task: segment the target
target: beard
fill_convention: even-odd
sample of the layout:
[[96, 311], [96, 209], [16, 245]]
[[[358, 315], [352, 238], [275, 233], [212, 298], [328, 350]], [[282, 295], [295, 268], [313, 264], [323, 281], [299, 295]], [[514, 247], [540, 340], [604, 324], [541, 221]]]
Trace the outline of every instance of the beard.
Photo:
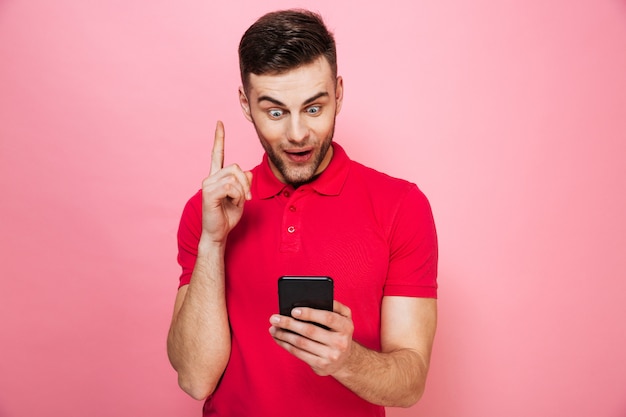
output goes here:
[[[280, 173], [286, 183], [296, 188], [312, 181], [322, 172], [318, 171], [331, 146], [334, 134], [335, 123], [333, 119], [333, 123], [329, 134], [319, 144], [309, 141], [304, 142], [298, 146], [303, 147], [313, 146], [312, 150], [313, 154], [306, 163], [297, 164], [282, 156], [283, 152], [281, 146], [272, 147], [255, 126], [259, 139], [269, 159]], [[290, 149], [295, 149], [291, 145]]]

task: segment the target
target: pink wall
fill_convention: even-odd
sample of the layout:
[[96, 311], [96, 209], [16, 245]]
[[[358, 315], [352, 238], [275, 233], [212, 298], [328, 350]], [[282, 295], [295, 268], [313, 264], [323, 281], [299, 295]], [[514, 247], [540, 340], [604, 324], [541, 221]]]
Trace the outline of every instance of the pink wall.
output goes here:
[[165, 338], [177, 282], [175, 231], [182, 206], [207, 172], [214, 120], [224, 119], [227, 130], [227, 160], [250, 168], [262, 154], [250, 125], [240, 115], [235, 97], [238, 85], [236, 47], [241, 32], [262, 12], [297, 4], [321, 10], [337, 34], [346, 98], [336, 137], [355, 159], [384, 171], [416, 181], [431, 199], [440, 234], [440, 324], [428, 390], [422, 402], [413, 409], [389, 411], [390, 416], [472, 417], [587, 416], [622, 417], [626, 415], [626, 83], [626, 2], [619, 0], [379, 2], [197, 1], [49, 1], [3, 0], [0, 9], [0, 417], [61, 416], [199, 416], [200, 405], [179, 391], [165, 354]]

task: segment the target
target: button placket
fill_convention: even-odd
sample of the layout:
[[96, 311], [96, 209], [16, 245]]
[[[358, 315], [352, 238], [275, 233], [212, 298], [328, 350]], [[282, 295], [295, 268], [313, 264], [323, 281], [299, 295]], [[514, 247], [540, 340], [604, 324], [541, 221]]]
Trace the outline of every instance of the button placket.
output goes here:
[[300, 192], [289, 192], [289, 190], [283, 190], [283, 197], [288, 198], [283, 212], [283, 216], [281, 236], [281, 251], [296, 251], [300, 249], [301, 235], [301, 211], [298, 209], [301, 204], [301, 200], [304, 194]]

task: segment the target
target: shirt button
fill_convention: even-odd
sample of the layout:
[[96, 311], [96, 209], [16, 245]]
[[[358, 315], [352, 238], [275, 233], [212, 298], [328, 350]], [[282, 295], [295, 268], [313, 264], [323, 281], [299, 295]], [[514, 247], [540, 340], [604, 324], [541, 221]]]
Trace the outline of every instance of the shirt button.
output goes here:
[[290, 196], [290, 192], [287, 190], [286, 189], [283, 193], [284, 196], [288, 198]]
[[291, 212], [295, 212], [296, 211], [296, 207], [292, 205], [292, 206], [289, 207], [289, 209]]
[[293, 226], [289, 226], [287, 230], [290, 233], [294, 233], [295, 231], [295, 227]]

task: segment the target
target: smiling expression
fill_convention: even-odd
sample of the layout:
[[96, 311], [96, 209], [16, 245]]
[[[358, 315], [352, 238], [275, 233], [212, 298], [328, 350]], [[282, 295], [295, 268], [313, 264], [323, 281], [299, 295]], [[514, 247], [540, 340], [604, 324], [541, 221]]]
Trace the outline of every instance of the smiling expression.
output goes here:
[[321, 57], [311, 63], [280, 74], [250, 75], [248, 91], [244, 92], [243, 86], [239, 91], [240, 104], [247, 119], [253, 123], [260, 141], [268, 156], [272, 171], [280, 181], [296, 187], [310, 181], [326, 169], [332, 158], [332, 143], [336, 115], [340, 112], [343, 95], [343, 82], [341, 77], [333, 78], [330, 66], [325, 58]]

